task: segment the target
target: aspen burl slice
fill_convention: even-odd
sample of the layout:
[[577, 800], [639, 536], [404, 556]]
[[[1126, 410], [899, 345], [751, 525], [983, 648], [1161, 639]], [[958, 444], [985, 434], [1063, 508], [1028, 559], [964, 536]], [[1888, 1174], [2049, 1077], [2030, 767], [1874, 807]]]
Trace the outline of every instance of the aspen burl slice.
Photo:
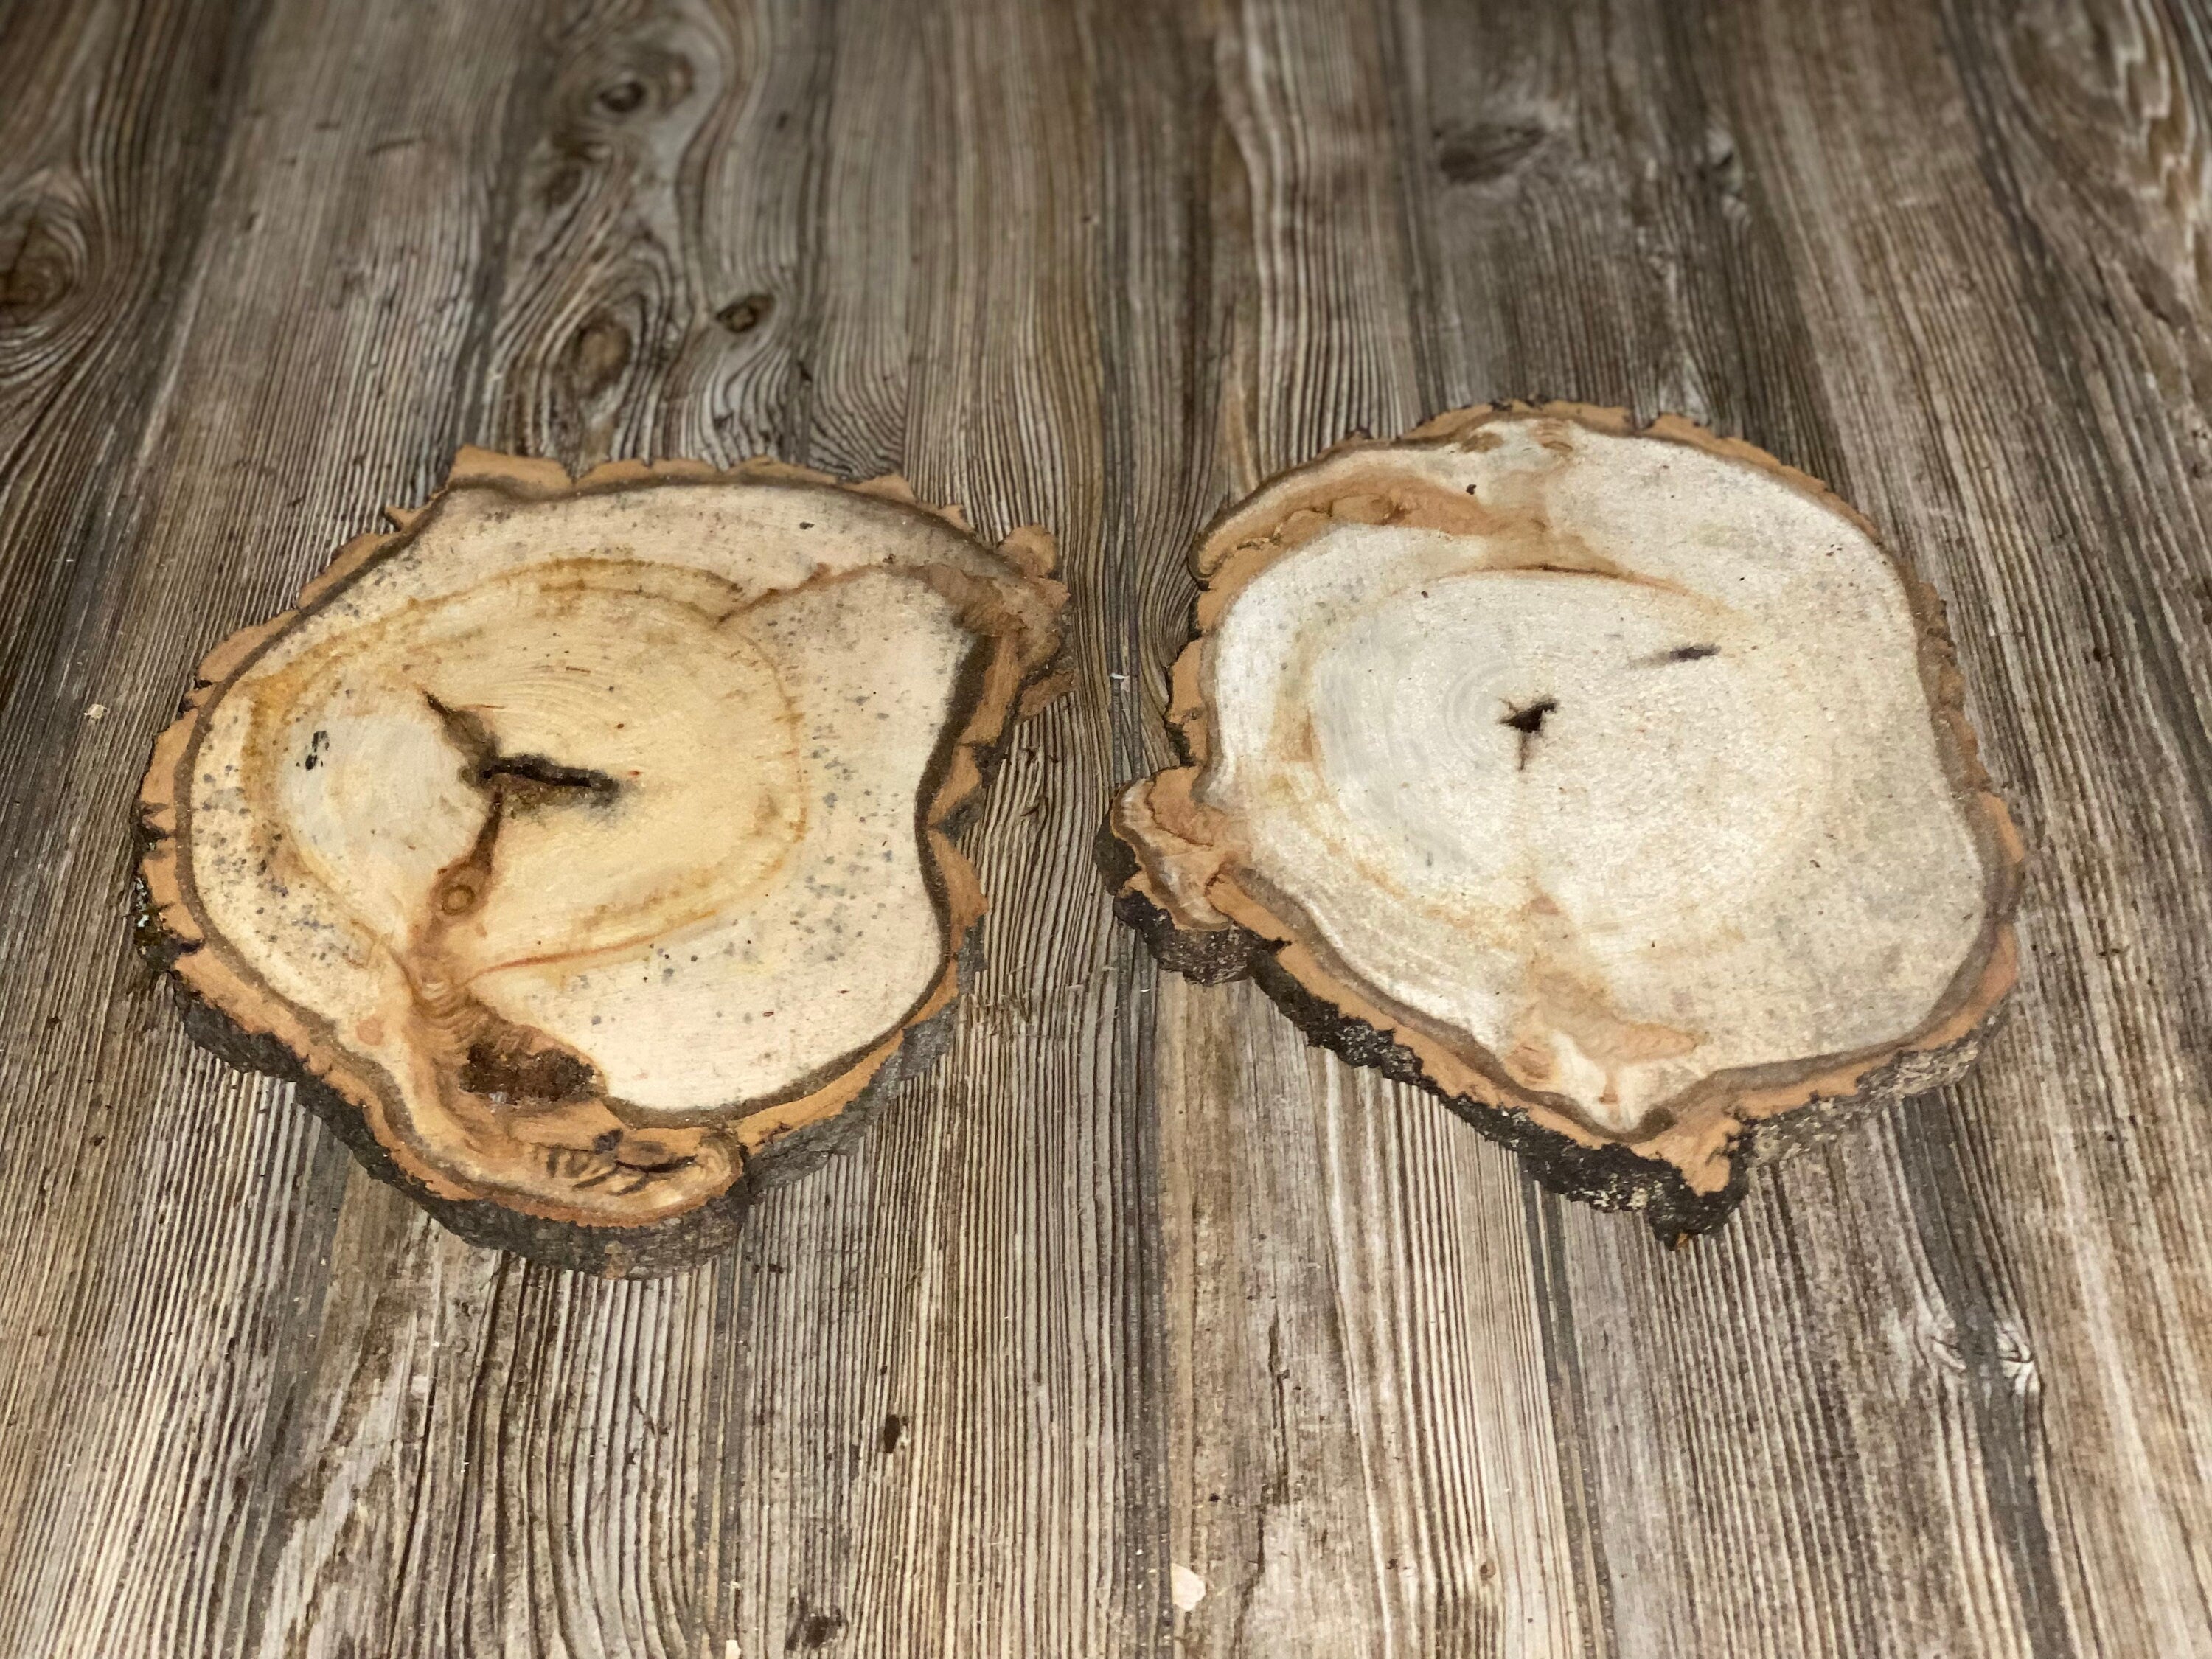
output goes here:
[[933, 1049], [983, 896], [947, 833], [1015, 717], [1048, 694], [1063, 599], [1047, 536], [1024, 529], [993, 551], [893, 478], [850, 486], [793, 466], [612, 464], [573, 481], [556, 465], [465, 449], [433, 501], [346, 547], [290, 611], [217, 647], [178, 721], [160, 738], [141, 796], [145, 932], [187, 990], [194, 1033], [234, 1059], [291, 1076], [367, 1164], [469, 1238], [608, 1275], [669, 1272], [726, 1245], [762, 1182], [808, 1166]]
[[1120, 910], [1167, 964], [1207, 982], [1253, 974], [1315, 1041], [1442, 1095], [1480, 1128], [1522, 1152], [1548, 1185], [1602, 1206], [1640, 1209], [1666, 1237], [1717, 1225], [1742, 1196], [1742, 1168], [1834, 1121], [1836, 1107], [1917, 1093], [1957, 1078], [2012, 977], [2021, 842], [1976, 757], [1939, 601], [1886, 553], [1866, 522], [1815, 482], [1756, 450], [1670, 418], [1638, 430], [1623, 414], [1570, 405], [1508, 405], [1445, 416], [1393, 444], [1352, 444], [1270, 483], [1216, 523], [1197, 549], [1196, 636], [1174, 667], [1170, 722], [1189, 763], [1128, 787], [1101, 839]]

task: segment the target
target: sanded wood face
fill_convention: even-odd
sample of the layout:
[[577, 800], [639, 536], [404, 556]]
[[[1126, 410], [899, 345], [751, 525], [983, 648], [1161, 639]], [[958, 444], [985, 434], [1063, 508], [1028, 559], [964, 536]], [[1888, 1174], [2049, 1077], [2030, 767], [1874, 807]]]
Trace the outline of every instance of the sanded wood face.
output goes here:
[[189, 983], [247, 1030], [270, 1032], [358, 1105], [404, 1170], [430, 1189], [604, 1227], [659, 1220], [717, 1195], [781, 1132], [841, 1109], [898, 1046], [902, 1030], [951, 997], [955, 951], [980, 906], [972, 876], [939, 826], [978, 781], [975, 763], [1054, 647], [1058, 587], [916, 507], [786, 471], [749, 478], [641, 476], [544, 489], [483, 459], [400, 535], [353, 551], [297, 611], [218, 652], [202, 702], [165, 739], [145, 795], [160, 830], [148, 875]]
[[[1357, 448], [1285, 477], [1226, 519], [1200, 550], [1202, 637], [1178, 672], [1178, 721], [1200, 764], [1139, 787], [1116, 821], [1140, 857], [1137, 888], [1188, 933], [1243, 927], [1295, 949], [1283, 959], [1307, 993], [1413, 1047], [1440, 1087], [1547, 1114], [1584, 1139], [1648, 1145], [1708, 1182], [1741, 1119], [1839, 1062], [1895, 1055], [1985, 1004], [2011, 889], [2010, 830], [1972, 765], [1933, 615], [1862, 522], [1815, 486], [1758, 454], [1705, 438], [1632, 433], [1619, 422], [1525, 411], [1458, 424], [1429, 441]], [[1852, 1092], [1832, 1080], [1799, 1095]]]

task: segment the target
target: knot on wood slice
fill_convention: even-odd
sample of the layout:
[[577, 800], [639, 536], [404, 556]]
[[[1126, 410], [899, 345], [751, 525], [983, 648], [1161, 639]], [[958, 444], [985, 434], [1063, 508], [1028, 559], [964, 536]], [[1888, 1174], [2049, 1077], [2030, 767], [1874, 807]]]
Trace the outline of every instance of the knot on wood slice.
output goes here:
[[553, 465], [465, 450], [428, 506], [347, 547], [292, 611], [217, 647], [179, 719], [160, 739], [140, 798], [149, 927], [185, 988], [223, 1020], [195, 1022], [236, 1055], [292, 1074], [368, 1162], [468, 1236], [601, 1273], [663, 1272], [728, 1243], [744, 1198], [912, 1069], [915, 1036], [957, 994], [962, 945], [984, 905], [973, 871], [946, 836], [1018, 714], [1044, 690], [1064, 600], [1048, 538], [1026, 529], [994, 551], [893, 478], [853, 486], [782, 465], [616, 464], [574, 480]]
[[1644, 1211], [1669, 1236], [1715, 1225], [1740, 1198], [1747, 1133], [1778, 1148], [1812, 1107], [1891, 1097], [1955, 1077], [2012, 977], [2021, 843], [1976, 757], [1940, 604], [1826, 488], [1760, 452], [1669, 417], [1640, 430], [1619, 411], [1508, 404], [1447, 416], [1392, 444], [1352, 443], [1272, 482], [1218, 520], [1196, 550], [1196, 636], [1174, 667], [1170, 719], [1188, 763], [1130, 787], [1101, 838], [1119, 908], [1167, 963], [1207, 981], [1253, 973], [1316, 1041], [1431, 1089], [1574, 1196]]

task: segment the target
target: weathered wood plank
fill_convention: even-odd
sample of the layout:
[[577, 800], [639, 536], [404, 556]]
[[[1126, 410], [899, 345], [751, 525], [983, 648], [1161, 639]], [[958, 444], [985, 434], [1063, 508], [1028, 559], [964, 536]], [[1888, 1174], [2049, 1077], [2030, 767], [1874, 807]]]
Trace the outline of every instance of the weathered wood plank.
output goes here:
[[[2051, 1651], [2186, 1651], [2212, 1630], [2203, 1535], [2208, 1462], [2202, 1411], [2211, 1273], [2201, 1194], [2208, 1164], [2204, 900], [2212, 827], [2206, 764], [2208, 541], [2197, 313], [2208, 104], [2202, 21], [2153, 7], [2109, 3], [2077, 15], [2057, 8], [1885, 7], [1835, 15], [1808, 40], [1802, 20], [1762, 15], [1745, 84], [1788, 112], [1778, 154], [1818, 354], [1839, 417], [1877, 467], [1865, 492], [1878, 508], [1924, 526], [1929, 561], [1959, 598], [1966, 670], [1995, 688], [1984, 730], [2027, 803], [2041, 864], [2041, 921], [2005, 1057], [1966, 1090], [1914, 1194], [1924, 1233], [1963, 1239], [1959, 1287], [1989, 1310], [1957, 1323], [1984, 1433], [2014, 1443], [2014, 1472], [1990, 1458], [1990, 1504], [2021, 1510], [2013, 1590]], [[1841, 80], [1803, 73], [1816, 53], [1852, 68]], [[1848, 125], [1829, 119], [1845, 100], [1864, 111]]]
[[[94, 479], [104, 503], [69, 578], [61, 627], [69, 640], [27, 668], [9, 717], [14, 759], [36, 789], [9, 792], [6, 940], [15, 994], [6, 998], [7, 1302], [9, 1401], [6, 1587], [0, 1648], [85, 1653], [228, 1651], [254, 1645], [264, 1622], [301, 1629], [319, 1606], [313, 1588], [272, 1612], [269, 1582], [294, 1517], [270, 1480], [301, 1419], [319, 1411], [297, 1355], [313, 1346], [322, 1273], [347, 1162], [270, 1084], [232, 1073], [195, 1052], [125, 942], [131, 779], [209, 641], [282, 605], [380, 497], [418, 494], [456, 438], [462, 412], [452, 366], [467, 359], [487, 224], [466, 205], [500, 173], [507, 100], [476, 36], [488, 22], [530, 40], [513, 15], [368, 5], [337, 13], [282, 5], [261, 21], [228, 99], [230, 131], [204, 163], [156, 160], [146, 191], [210, 190], [198, 257], [162, 298], [175, 318], [172, 343], [100, 374], [80, 397], [125, 396], [142, 371], [161, 389], [152, 422]], [[346, 1513], [366, 1560], [406, 1540]], [[180, 74], [209, 70], [185, 51]]]
[[[860, 289], [892, 285], [878, 258], [906, 257], [907, 380], [898, 459], [925, 497], [962, 501], [987, 537], [1029, 520], [1052, 526], [1076, 595], [1070, 650], [1083, 686], [1024, 730], [968, 842], [994, 907], [981, 936], [984, 962], [944, 1062], [896, 1107], [855, 1162], [866, 1178], [866, 1242], [805, 1268], [844, 1279], [836, 1339], [868, 1342], [886, 1399], [862, 1412], [866, 1384], [817, 1358], [795, 1401], [771, 1355], [790, 1348], [792, 1327], [757, 1327], [763, 1363], [756, 1386], [787, 1401], [759, 1446], [811, 1432], [804, 1415], [817, 1409], [884, 1468], [882, 1497], [837, 1504], [846, 1477], [811, 1472], [809, 1505], [836, 1506], [836, 1527], [808, 1540], [772, 1490], [737, 1478], [732, 1526], [789, 1552], [784, 1572], [746, 1572], [736, 1628], [745, 1650], [790, 1640], [795, 1608], [836, 1608], [853, 1651], [1149, 1652], [1165, 1626], [1164, 1564], [1156, 1560], [1155, 1377], [1142, 1359], [1148, 1316], [1139, 1162], [1144, 1150], [1115, 1032], [1123, 984], [1110, 955], [1124, 946], [1097, 908], [1085, 802], [1103, 797], [1109, 740], [1098, 672], [1113, 574], [1101, 568], [1103, 389], [1097, 308], [1098, 136], [1083, 70], [1086, 49], [1102, 58], [1101, 78], [1160, 73], [1139, 56], [1142, 9], [1041, 8], [1010, 3], [871, 9], [851, 25], [889, 38], [857, 58], [855, 72], [884, 76], [900, 51], [920, 58], [911, 122], [871, 154], [915, 153], [907, 221], [877, 253], [866, 225], [840, 215], [844, 274], [821, 295], [811, 404], [833, 442], [865, 430], [868, 374], [887, 343], [868, 329], [836, 339], [867, 307]], [[830, 1578], [809, 1563], [834, 1547], [845, 1571]], [[805, 1304], [787, 1275], [779, 1322]], [[772, 1221], [761, 1245], [797, 1261]], [[896, 1449], [884, 1455], [890, 1415], [903, 1419]]]
[[[1625, 1652], [2047, 1651], [2052, 1610], [2034, 1604], [2033, 1498], [1992, 1489], [1992, 1470], [2025, 1476], [2018, 1445], [1977, 1409], [1985, 1381], [1953, 1357], [1998, 1321], [1976, 1273], [1990, 1247], [1972, 1237], [1929, 1243], [1915, 1198], [1939, 1189], [1941, 1132], [1906, 1135], [1888, 1122], [1865, 1126], [1804, 1163], [1768, 1172], [1734, 1226], [1678, 1260], [1590, 1214], [1540, 1201], [1570, 1438], [1583, 1449], [1617, 1639]], [[1838, 429], [1769, 182], [1770, 112], [1735, 107], [1725, 75], [1742, 27], [1735, 9], [1576, 9], [1518, 32], [1515, 51], [1477, 52], [1504, 20], [1434, 7], [1426, 15], [1442, 196], [1438, 224], [1470, 395], [1556, 387], [1651, 414], [1673, 407], [1742, 434], [1857, 493], [1864, 452]], [[1886, 520], [1910, 556], [1920, 551], [1917, 520]], [[1897, 1115], [1916, 1124], [1948, 1107], [1925, 1100]]]
[[[1601, 1623], [1580, 1595], [1585, 1569], [1553, 1432], [1543, 1339], [1517, 1170], [1500, 1150], [1464, 1134], [1437, 1101], [1315, 1055], [1252, 987], [1200, 989], [1171, 978], [1159, 988], [1169, 1301], [1178, 1364], [1176, 1554], [1206, 1589], [1182, 1626], [1192, 1647], [1221, 1654], [1576, 1654], [1601, 1639]], [[1407, 201], [1424, 181], [1404, 167], [1406, 41], [1388, 9], [1254, 3], [1228, 12], [1213, 46], [1225, 158], [1218, 167], [1212, 280], [1226, 323], [1220, 410], [1224, 500], [1356, 430], [1392, 433], [1436, 410], [1437, 331]], [[1181, 615], [1152, 644], [1162, 668], [1187, 637]]]
[[[100, 537], [109, 498], [97, 482], [106, 470], [127, 466], [149, 410], [173, 313], [164, 305], [209, 233], [204, 198], [238, 103], [237, 64], [258, 25], [258, 8], [207, 4], [18, 4], [0, 17], [0, 64], [10, 65], [9, 97], [0, 106], [0, 706], [6, 706], [21, 674], [66, 641], [69, 601], [86, 544]], [[19, 710], [4, 728], [10, 745], [46, 731]]]
[[[425, 1269], [395, 1279], [337, 1249], [324, 1327], [337, 1367], [377, 1330], [402, 1332], [396, 1357], [349, 1372], [347, 1411], [325, 1414], [296, 1463], [407, 1498], [373, 1529], [408, 1541], [344, 1624], [422, 1629], [427, 1650], [677, 1650], [710, 1638], [761, 1651], [839, 1639], [902, 1653], [937, 1639], [1040, 1651], [1117, 1650], [1163, 1626], [1164, 1577], [1119, 1519], [1158, 1460], [1143, 1450], [1147, 1368], [1117, 1357], [1145, 1334], [1144, 1275], [1116, 1265], [1135, 1220], [1117, 1192], [1134, 1119], [1089, 1103], [1114, 1084], [1107, 944], [1119, 947], [1089, 883], [1090, 815], [1040, 801], [1041, 767], [1084, 768], [1103, 798], [1097, 705], [1071, 708], [1018, 750], [972, 845], [1000, 896], [986, 959], [1048, 964], [977, 981], [951, 1056], [890, 1112], [864, 1150], [763, 1210], [739, 1261], [668, 1286], [604, 1286], [531, 1270], [493, 1273], [442, 1240], [421, 1244]], [[1062, 528], [1078, 580], [1088, 477], [1054, 473], [1096, 450], [1097, 369], [1052, 354], [1084, 334], [1091, 302], [1074, 37], [1058, 25], [1030, 41], [975, 16], [848, 10], [837, 22], [797, 7], [732, 21], [705, 7], [636, 7], [577, 14], [553, 42], [544, 126], [526, 163], [488, 356], [483, 441], [532, 444], [572, 462], [671, 446], [728, 458], [763, 446], [808, 454], [814, 418], [854, 472], [906, 463], [926, 491], [964, 501], [990, 530], [1048, 514]], [[704, 210], [697, 182], [787, 127], [792, 62], [823, 64], [830, 113], [815, 137], [824, 188]], [[854, 198], [872, 212], [883, 188], [847, 158], [937, 157], [903, 207], [924, 258], [915, 275], [897, 229], [878, 248]], [[295, 1581], [358, 1583], [359, 1545], [333, 1512], [320, 1528], [294, 1528]], [[845, 337], [869, 290], [912, 292], [916, 337], [890, 353], [874, 314]], [[765, 314], [732, 329], [720, 271], [771, 270]], [[927, 98], [880, 98], [933, 55], [976, 85]], [[848, 249], [828, 271], [776, 258], [786, 237]], [[908, 420], [959, 440], [932, 456], [901, 453]], [[960, 130], [977, 116], [1028, 122], [1022, 141]], [[356, 1423], [422, 1421], [398, 1449]], [[974, 223], [935, 223], [939, 191], [965, 204]], [[402, 1222], [389, 1217], [358, 1235], [380, 1255]], [[568, 1481], [542, 1483], [541, 1459], [580, 1458]], [[559, 1334], [620, 1329], [627, 1339], [605, 1350]], [[1008, 864], [1065, 872], [1024, 890]], [[970, 260], [996, 243], [1015, 250], [979, 272]], [[927, 391], [887, 380], [910, 359]], [[733, 404], [726, 386], [787, 387]], [[983, 336], [994, 313], [1033, 319]]]

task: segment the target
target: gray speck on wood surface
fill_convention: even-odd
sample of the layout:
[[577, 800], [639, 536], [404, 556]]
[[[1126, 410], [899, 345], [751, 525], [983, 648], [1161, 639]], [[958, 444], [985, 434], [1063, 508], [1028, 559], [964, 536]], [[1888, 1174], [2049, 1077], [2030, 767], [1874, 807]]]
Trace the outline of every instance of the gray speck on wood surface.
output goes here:
[[[550, 9], [507, 0], [19, 0], [0, 8], [0, 1652], [65, 1656], [2178, 1656], [2210, 1652], [2212, 1098], [2212, 60], [2187, 6], [1941, 0], [588, 0]], [[858, 1149], [765, 1200], [729, 1260], [668, 1282], [601, 1284], [468, 1247], [366, 1177], [283, 1087], [198, 1053], [127, 939], [128, 806], [151, 740], [209, 643], [276, 610], [380, 502], [421, 500], [462, 441], [558, 456], [776, 454], [857, 477], [896, 467], [992, 533], [1042, 520], [1067, 556], [1079, 690], [1023, 732], [967, 844], [997, 902], [943, 1064], [903, 1088]], [[1089, 848], [1109, 787], [1168, 759], [1157, 715], [1191, 598], [1182, 551], [1218, 505], [1327, 443], [1498, 395], [1576, 397], [1736, 431], [1838, 485], [1944, 591], [1990, 761], [2035, 848], [2021, 991], [1969, 1083], [1861, 1121], [1764, 1175], [1730, 1225], [1686, 1251], [1542, 1194], [1435, 1101], [1310, 1051], [1255, 988], [1164, 979], [1108, 914]]]

